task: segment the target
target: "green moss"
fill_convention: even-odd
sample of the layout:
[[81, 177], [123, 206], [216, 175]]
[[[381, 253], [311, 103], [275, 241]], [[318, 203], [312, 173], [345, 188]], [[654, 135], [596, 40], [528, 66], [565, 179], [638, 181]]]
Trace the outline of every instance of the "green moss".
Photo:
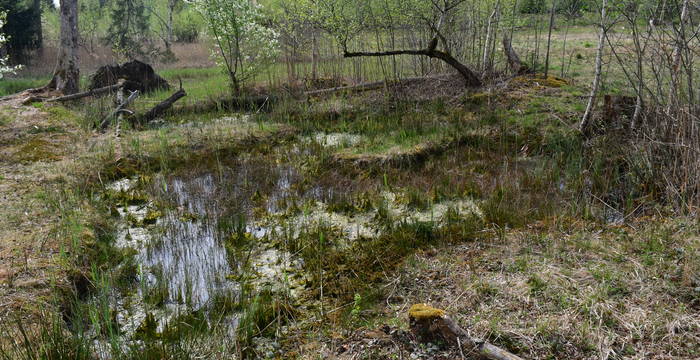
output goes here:
[[141, 205], [147, 204], [149, 201], [149, 197], [145, 194], [138, 191], [106, 191], [106, 198], [111, 200], [113, 203], [124, 206]]
[[157, 333], [158, 324], [153, 314], [149, 312], [146, 317], [136, 330], [135, 334], [135, 338], [141, 340], [155, 340], [160, 338], [160, 334]]
[[63, 106], [57, 105], [44, 105], [43, 110], [50, 114], [50, 118], [49, 116], [50, 121], [59, 122], [59, 123], [74, 122], [80, 117], [71, 110]]
[[163, 213], [162, 212], [158, 210], [150, 209], [147, 213], [142, 222], [145, 225], [151, 225], [156, 223], [159, 218], [163, 217]]
[[15, 161], [24, 162], [33, 162], [46, 161], [51, 162], [60, 160], [60, 153], [57, 146], [39, 136], [35, 136], [25, 142], [13, 153], [12, 157]]
[[511, 80], [511, 85], [518, 87], [530, 87], [534, 86], [559, 88], [569, 84], [566, 80], [550, 75], [545, 78], [543, 74], [532, 75], [520, 76], [516, 77]]

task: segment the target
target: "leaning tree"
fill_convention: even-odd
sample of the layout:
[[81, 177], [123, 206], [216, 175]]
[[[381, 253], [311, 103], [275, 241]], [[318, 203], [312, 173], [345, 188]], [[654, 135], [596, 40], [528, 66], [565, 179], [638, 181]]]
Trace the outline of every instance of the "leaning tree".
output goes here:
[[[473, 87], [481, 86], [482, 82], [479, 76], [458, 57], [453, 49], [468, 40], [458, 38], [460, 32], [457, 30], [467, 17], [469, 3], [465, 0], [367, 0], [363, 1], [345, 0], [319, 0], [316, 20], [320, 26], [336, 38], [339, 43], [346, 58], [365, 57], [378, 57], [402, 55], [424, 56], [442, 61], [457, 71], [463, 78], [466, 86]], [[429, 34], [428, 38], [418, 48], [404, 49], [393, 46], [373, 51], [352, 49], [363, 37], [367, 37], [374, 30], [380, 39], [385, 33], [405, 33], [409, 32]]]

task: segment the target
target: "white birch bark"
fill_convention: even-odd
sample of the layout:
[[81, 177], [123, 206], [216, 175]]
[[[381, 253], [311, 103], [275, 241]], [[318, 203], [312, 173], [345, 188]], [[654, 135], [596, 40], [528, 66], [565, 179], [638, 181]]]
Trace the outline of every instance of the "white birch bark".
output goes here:
[[581, 132], [585, 132], [589, 125], [593, 109], [595, 105], [596, 97], [600, 87], [602, 71], [602, 60], [603, 56], [606, 32], [607, 0], [602, 0], [601, 15], [599, 26], [599, 39], [596, 57], [595, 70], [595, 74], [591, 92], [585, 112], [580, 123], [579, 129]]
[[674, 106], [677, 101], [677, 94], [679, 83], [679, 75], [681, 63], [682, 50], [682, 46], [685, 46], [684, 30], [684, 26], [688, 16], [689, 0], [684, 0], [680, 17], [680, 33], [676, 35], [674, 50], [672, 55], [671, 74], [671, 80], [669, 92], [669, 109]]

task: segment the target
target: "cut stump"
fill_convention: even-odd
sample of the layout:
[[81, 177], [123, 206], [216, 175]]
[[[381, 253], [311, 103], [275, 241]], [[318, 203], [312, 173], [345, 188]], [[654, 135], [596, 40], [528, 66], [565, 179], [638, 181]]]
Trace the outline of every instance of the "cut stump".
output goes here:
[[467, 351], [471, 350], [488, 359], [497, 360], [522, 360], [521, 358], [481, 339], [471, 337], [467, 331], [463, 329], [447, 315], [445, 311], [440, 309], [434, 308], [426, 304], [415, 304], [409, 310], [409, 320], [411, 330], [419, 341], [425, 343], [437, 343], [442, 342], [452, 347], [456, 347], [463, 351]]

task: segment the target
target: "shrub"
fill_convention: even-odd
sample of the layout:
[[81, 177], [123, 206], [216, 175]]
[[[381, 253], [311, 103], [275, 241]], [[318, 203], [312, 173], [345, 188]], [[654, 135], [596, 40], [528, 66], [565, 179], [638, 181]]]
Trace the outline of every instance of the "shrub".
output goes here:
[[520, 6], [520, 12], [524, 14], [539, 14], [547, 12], [547, 6], [545, 0], [524, 0]]
[[200, 16], [188, 10], [183, 10], [182, 12], [178, 13], [173, 23], [173, 31], [176, 42], [187, 43], [195, 43], [199, 38], [201, 28], [202, 30], [203, 24]]

